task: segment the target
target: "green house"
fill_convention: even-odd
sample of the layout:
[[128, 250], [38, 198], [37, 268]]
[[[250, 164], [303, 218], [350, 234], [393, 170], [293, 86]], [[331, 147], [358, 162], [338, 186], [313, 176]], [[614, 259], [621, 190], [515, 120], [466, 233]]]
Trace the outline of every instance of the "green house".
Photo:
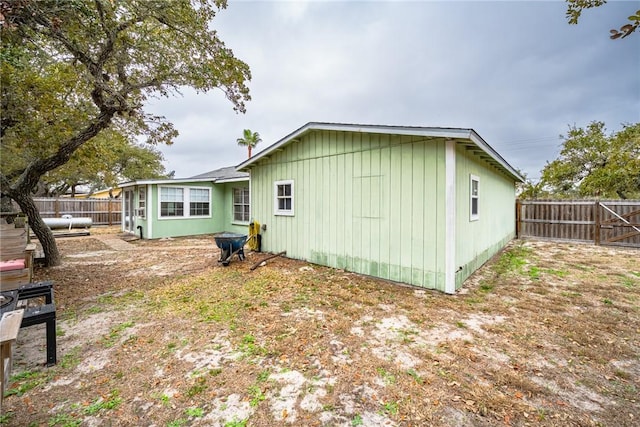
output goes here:
[[523, 178], [472, 129], [387, 126], [322, 123], [308, 123], [238, 166], [237, 170], [251, 173], [251, 217], [262, 223], [262, 250], [273, 252], [286, 251], [288, 257], [413, 285], [454, 293], [471, 274], [515, 236], [515, 184]]
[[182, 179], [142, 180], [127, 182], [119, 185], [122, 190], [122, 230], [131, 233], [140, 234], [142, 238], [149, 239], [205, 234], [226, 231], [247, 233], [250, 218], [249, 193], [249, 175], [243, 172], [239, 172], [233, 167], [229, 167]]

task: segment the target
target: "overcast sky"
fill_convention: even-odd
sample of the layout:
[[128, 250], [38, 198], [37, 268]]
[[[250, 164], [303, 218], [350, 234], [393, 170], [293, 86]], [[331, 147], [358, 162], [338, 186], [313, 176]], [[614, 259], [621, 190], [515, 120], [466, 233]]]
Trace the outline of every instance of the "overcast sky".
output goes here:
[[610, 131], [620, 130], [622, 123], [640, 123], [640, 32], [621, 40], [609, 40], [609, 29], [621, 27], [638, 7], [638, 2], [618, 1], [584, 12], [579, 25], [569, 25], [565, 17], [566, 5], [561, 1], [441, 2], [429, 1], [395, 2], [331, 1], [229, 1], [229, 7], [218, 14], [212, 25], [235, 55], [251, 66], [251, 97], [246, 114], [236, 114], [220, 90], [201, 95], [186, 89], [182, 97], [156, 101], [147, 106], [147, 112], [160, 113], [173, 122], [180, 134], [172, 146], [162, 147], [166, 168], [180, 179], [245, 161], [247, 150], [236, 143], [245, 128], [259, 132], [263, 140], [253, 152], [259, 152], [309, 121], [368, 124], [473, 128], [513, 166], [525, 172], [530, 178], [539, 179], [541, 169], [558, 155], [561, 139], [571, 125], [582, 127], [595, 120], [604, 121]]

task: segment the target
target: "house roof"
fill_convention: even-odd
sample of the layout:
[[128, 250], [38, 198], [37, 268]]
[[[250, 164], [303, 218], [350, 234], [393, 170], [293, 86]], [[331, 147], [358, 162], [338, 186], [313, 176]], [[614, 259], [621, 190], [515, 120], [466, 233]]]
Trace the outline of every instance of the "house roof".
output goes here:
[[126, 187], [138, 185], [155, 184], [180, 184], [192, 182], [208, 182], [219, 183], [243, 181], [249, 181], [249, 174], [246, 172], [240, 172], [233, 167], [226, 167], [203, 173], [192, 177], [172, 179], [152, 179], [131, 181], [119, 184], [120, 187]]
[[226, 167], [207, 172], [191, 177], [191, 179], [198, 179], [205, 178], [212, 179], [218, 181], [220, 180], [225, 181], [240, 179], [248, 178], [249, 177], [248, 173], [244, 172], [237, 171], [235, 167], [231, 166], [232, 167]]
[[430, 127], [402, 126], [332, 123], [320, 122], [309, 122], [237, 166], [238, 171], [248, 170], [254, 164], [263, 158], [291, 143], [296, 142], [298, 138], [309, 132], [319, 130], [367, 133], [399, 135], [420, 136], [435, 138], [453, 139], [462, 144], [468, 149], [504, 171], [518, 181], [524, 181], [523, 177], [512, 166], [472, 129], [468, 128], [452, 128]]

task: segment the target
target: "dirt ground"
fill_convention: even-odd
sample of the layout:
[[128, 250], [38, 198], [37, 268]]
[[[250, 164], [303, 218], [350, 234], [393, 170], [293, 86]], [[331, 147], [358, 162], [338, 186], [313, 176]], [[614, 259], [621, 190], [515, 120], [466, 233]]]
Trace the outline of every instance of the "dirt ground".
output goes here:
[[408, 287], [289, 259], [275, 258], [253, 272], [248, 269], [267, 254], [248, 254], [246, 262], [234, 260], [227, 268], [220, 266], [212, 236], [163, 240], [126, 242], [112, 230], [94, 229], [89, 237], [58, 239], [64, 262], [61, 267], [36, 269], [37, 280], [54, 280], [58, 318], [58, 365], [44, 368], [46, 341], [42, 326], [22, 329], [17, 343], [14, 370], [0, 420], [1, 425], [30, 426], [359, 426], [513, 426], [536, 425], [571, 426], [631, 426], [640, 424], [640, 250], [535, 241], [516, 241], [468, 280], [462, 291], [454, 296]]

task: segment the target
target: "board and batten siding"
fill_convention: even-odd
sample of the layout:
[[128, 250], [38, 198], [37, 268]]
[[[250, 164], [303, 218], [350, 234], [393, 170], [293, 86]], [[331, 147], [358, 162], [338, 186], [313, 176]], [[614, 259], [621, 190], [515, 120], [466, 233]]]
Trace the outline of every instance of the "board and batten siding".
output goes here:
[[[472, 273], [506, 245], [515, 235], [515, 184], [514, 179], [507, 176], [496, 168], [483, 161], [462, 146], [458, 146], [456, 150], [456, 252], [455, 258], [456, 270], [456, 289], [460, 288], [462, 284]], [[470, 220], [471, 179], [472, 175], [479, 179], [479, 199], [478, 220]]]
[[[288, 257], [307, 260], [315, 263], [424, 287], [444, 290], [444, 261], [445, 140], [413, 136], [314, 130], [251, 166], [252, 217], [267, 227], [262, 240], [263, 250], [273, 252], [286, 251]], [[274, 216], [274, 183], [281, 180], [294, 180], [294, 216]]]

